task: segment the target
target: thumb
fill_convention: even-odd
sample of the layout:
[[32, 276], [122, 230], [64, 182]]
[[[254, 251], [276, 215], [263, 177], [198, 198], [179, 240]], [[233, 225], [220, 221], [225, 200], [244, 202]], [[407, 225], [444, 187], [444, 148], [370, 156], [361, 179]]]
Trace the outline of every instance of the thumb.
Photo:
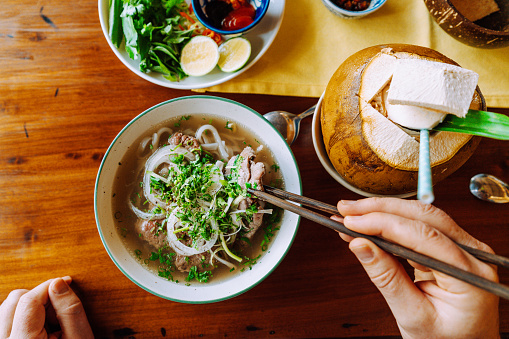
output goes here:
[[[432, 307], [428, 300], [413, 282], [396, 258], [382, 250], [369, 240], [361, 238], [355, 238], [350, 242], [349, 247], [351, 251], [355, 254], [373, 283], [379, 290], [388, 304], [393, 314], [400, 324], [404, 323], [407, 318], [416, 316], [416, 310], [423, 312], [422, 315], [429, 314], [429, 307]], [[406, 321], [410, 322], [411, 318]]]
[[93, 338], [93, 334], [89, 324], [81, 301], [63, 279], [57, 278], [50, 284], [49, 291], [49, 298], [54, 309], [62, 331], [62, 338]]

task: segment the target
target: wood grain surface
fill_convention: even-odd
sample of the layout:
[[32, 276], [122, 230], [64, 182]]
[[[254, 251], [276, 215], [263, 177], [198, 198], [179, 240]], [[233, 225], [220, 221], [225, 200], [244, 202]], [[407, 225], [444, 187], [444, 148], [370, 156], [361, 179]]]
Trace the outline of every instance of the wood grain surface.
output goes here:
[[[333, 231], [303, 219], [291, 250], [277, 269], [263, 282], [244, 294], [226, 301], [204, 305], [188, 305], [161, 299], [139, 288], [118, 270], [103, 247], [96, 228], [93, 202], [95, 178], [102, 158], [111, 141], [127, 122], [149, 107], [166, 100], [196, 93], [159, 87], [138, 77], [121, 64], [110, 49], [100, 30], [96, 1], [47, 1], [3, 0], [0, 16], [0, 302], [15, 288], [31, 288], [48, 278], [69, 275], [74, 279], [72, 287], [81, 296], [96, 338], [222, 337], [271, 338], [398, 336], [399, 332], [389, 309], [345, 244]], [[497, 205], [476, 200], [468, 191], [469, 179], [477, 173], [489, 173], [509, 182], [509, 150], [508, 143], [484, 138], [474, 156], [459, 170], [435, 188], [436, 205], [446, 211], [473, 236], [487, 243], [500, 255], [509, 256], [509, 204]], [[311, 118], [303, 122], [300, 136], [292, 148], [302, 174], [304, 195], [333, 205], [340, 199], [356, 199], [360, 198], [334, 181], [321, 166], [314, 151], [311, 138]], [[316, 103], [317, 99], [260, 95], [211, 93], [238, 101], [262, 113], [278, 109], [298, 113]], [[509, 333], [509, 302], [500, 301], [501, 333]], [[500, 281], [509, 285], [509, 272], [500, 270]], [[509, 109], [492, 109], [509, 115]]]

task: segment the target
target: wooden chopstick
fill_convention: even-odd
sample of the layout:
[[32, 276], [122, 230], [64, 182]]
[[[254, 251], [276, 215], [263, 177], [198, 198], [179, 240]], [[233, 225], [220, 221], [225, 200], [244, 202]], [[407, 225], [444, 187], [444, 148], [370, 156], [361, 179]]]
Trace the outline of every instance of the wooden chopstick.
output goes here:
[[[270, 186], [264, 185], [264, 188], [266, 192], [283, 199], [293, 201], [309, 207], [335, 215], [339, 215], [339, 213], [335, 206], [289, 192], [276, 188]], [[455, 242], [458, 246], [478, 259], [488, 263], [509, 269], [509, 258], [487, 252]]]
[[262, 200], [297, 214], [305, 218], [337, 231], [353, 237], [359, 237], [367, 239], [371, 241], [384, 250], [388, 252], [406, 259], [410, 260], [434, 270], [441, 272], [485, 290], [505, 299], [509, 300], [509, 287], [492, 281], [428, 256], [424, 255], [402, 246], [388, 241], [385, 239], [356, 232], [347, 228], [341, 223], [324, 216], [318, 213], [294, 204], [263, 191], [248, 189], [248, 192], [256, 196]]

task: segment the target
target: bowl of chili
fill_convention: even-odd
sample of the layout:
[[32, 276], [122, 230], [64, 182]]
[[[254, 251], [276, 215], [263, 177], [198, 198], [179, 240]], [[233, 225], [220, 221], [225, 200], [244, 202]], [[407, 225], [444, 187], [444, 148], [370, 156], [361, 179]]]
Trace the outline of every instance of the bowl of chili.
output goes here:
[[322, 2], [330, 12], [342, 18], [351, 19], [355, 19], [363, 17], [374, 12], [380, 8], [385, 4], [386, 0], [322, 0]]
[[258, 24], [262, 19], [267, 11], [270, 0], [192, 0], [192, 5], [196, 16], [202, 25], [211, 30], [223, 35], [231, 35], [244, 33], [250, 30]]

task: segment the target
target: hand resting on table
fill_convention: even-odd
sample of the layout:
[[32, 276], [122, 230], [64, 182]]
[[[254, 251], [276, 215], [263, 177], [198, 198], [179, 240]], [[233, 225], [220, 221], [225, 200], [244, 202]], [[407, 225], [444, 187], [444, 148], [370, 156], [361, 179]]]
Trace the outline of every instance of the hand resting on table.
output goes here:
[[[415, 268], [415, 281], [409, 277], [401, 264], [394, 256], [383, 251], [370, 241], [362, 238], [353, 238], [340, 233], [343, 240], [350, 242], [349, 247], [361, 263], [372, 281], [382, 294], [395, 317], [403, 338], [499, 338], [498, 297], [483, 290], [439, 272], [433, 271], [421, 265], [408, 261]], [[337, 206], [339, 211], [344, 217], [344, 225], [350, 229], [364, 234], [380, 236], [418, 252], [435, 258], [491, 280], [498, 281], [496, 268], [480, 261], [458, 247], [453, 241], [492, 253], [491, 248], [471, 236], [462, 229], [445, 213], [439, 209], [415, 200], [411, 201], [393, 198], [369, 198], [357, 201], [340, 201]], [[334, 216], [331, 218], [341, 221], [340, 217]]]
[[71, 277], [65, 277], [47, 280], [31, 290], [21, 289], [12, 291], [0, 306], [0, 338], [69, 338], [84, 339], [93, 338], [93, 334], [87, 319], [82, 303], [70, 287]]

